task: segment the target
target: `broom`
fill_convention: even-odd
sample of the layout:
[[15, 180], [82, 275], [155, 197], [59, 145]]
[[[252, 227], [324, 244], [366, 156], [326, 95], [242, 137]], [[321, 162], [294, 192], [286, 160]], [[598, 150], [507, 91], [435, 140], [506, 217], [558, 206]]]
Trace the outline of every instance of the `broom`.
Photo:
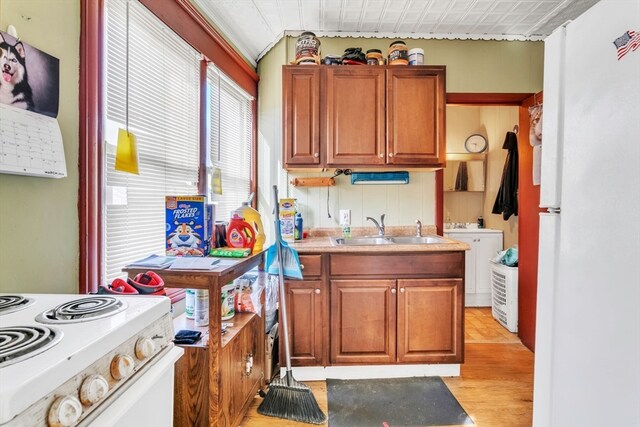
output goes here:
[[[323, 424], [327, 418], [320, 408], [310, 388], [306, 385], [297, 381], [293, 378], [288, 334], [287, 313], [286, 305], [282, 262], [277, 263], [281, 265], [278, 269], [280, 294], [280, 305], [282, 312], [282, 324], [287, 370], [284, 378], [277, 378], [270, 383], [268, 391], [263, 401], [258, 408], [258, 414], [314, 424]], [[275, 247], [279, 261], [283, 259], [283, 246], [281, 242], [278, 209], [278, 197], [277, 186], [274, 185], [273, 190], [275, 210], [275, 218], [276, 240]]]

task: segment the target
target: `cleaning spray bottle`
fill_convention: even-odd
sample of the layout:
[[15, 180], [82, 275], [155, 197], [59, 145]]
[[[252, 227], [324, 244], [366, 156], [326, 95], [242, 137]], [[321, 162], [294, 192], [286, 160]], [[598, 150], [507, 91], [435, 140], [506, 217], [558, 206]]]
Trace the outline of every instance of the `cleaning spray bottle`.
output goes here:
[[255, 209], [249, 205], [254, 196], [252, 192], [247, 201], [242, 203], [241, 207], [235, 211], [236, 213], [252, 226], [255, 232], [255, 243], [253, 247], [253, 254], [262, 251], [266, 237], [265, 235], [260, 213]]

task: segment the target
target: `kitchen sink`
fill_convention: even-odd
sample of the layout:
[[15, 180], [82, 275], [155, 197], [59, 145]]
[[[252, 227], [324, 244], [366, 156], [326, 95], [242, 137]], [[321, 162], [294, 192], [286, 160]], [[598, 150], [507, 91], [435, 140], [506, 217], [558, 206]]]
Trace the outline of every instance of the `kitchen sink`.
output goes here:
[[344, 238], [331, 238], [331, 241], [334, 246], [367, 246], [378, 245], [401, 244], [424, 244], [447, 243], [449, 240], [434, 236], [370, 236], [366, 237]]
[[343, 245], [348, 246], [360, 246], [379, 245], [383, 245], [394, 244], [389, 238], [385, 237], [357, 237], [355, 238], [331, 238], [332, 244], [339, 246]]
[[444, 239], [437, 236], [398, 236], [389, 238], [396, 244], [428, 244], [443, 243], [447, 243], [447, 240]]

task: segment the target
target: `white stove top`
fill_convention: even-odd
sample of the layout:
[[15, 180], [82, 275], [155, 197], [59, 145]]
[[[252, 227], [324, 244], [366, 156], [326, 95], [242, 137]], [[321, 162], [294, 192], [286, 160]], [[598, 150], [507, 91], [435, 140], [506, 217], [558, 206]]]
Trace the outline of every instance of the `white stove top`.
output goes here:
[[93, 295], [39, 294], [20, 294], [33, 300], [33, 303], [20, 310], [0, 315], [0, 328], [31, 326], [48, 327], [61, 332], [62, 337], [58, 343], [36, 355], [12, 364], [0, 366], [0, 426], [38, 400], [50, 393], [62, 383], [80, 373], [95, 361], [170, 312], [170, 301], [167, 297], [153, 296], [110, 296], [124, 303], [125, 308], [111, 316], [90, 320], [83, 319], [81, 323], [40, 323], [35, 319], [44, 312], [69, 301], [95, 297]]

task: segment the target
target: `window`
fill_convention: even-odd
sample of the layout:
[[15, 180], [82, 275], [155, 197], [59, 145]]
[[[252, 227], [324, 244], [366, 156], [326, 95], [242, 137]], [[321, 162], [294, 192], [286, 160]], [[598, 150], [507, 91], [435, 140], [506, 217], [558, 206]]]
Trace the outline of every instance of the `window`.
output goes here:
[[220, 173], [222, 184], [222, 194], [216, 194], [210, 186], [209, 198], [216, 203], [216, 219], [225, 221], [231, 218], [231, 212], [239, 207], [249, 197], [250, 191], [252, 152], [252, 129], [253, 118], [251, 97], [234, 83], [223, 75], [213, 64], [208, 64], [207, 75], [210, 125], [208, 139], [210, 167], [209, 183], [214, 176], [213, 170], [218, 169]]
[[[107, 0], [105, 4], [104, 91], [104, 126], [103, 229], [102, 243], [104, 262], [103, 281], [109, 283], [116, 277], [123, 277], [122, 266], [152, 253], [161, 254], [165, 251], [165, 195], [198, 195], [198, 188], [205, 188], [211, 200], [217, 203], [216, 220], [228, 220], [231, 212], [247, 199], [251, 189], [251, 170], [254, 121], [252, 106], [253, 98], [209, 62], [205, 81], [201, 81], [200, 70], [202, 55], [163, 23], [138, 1]], [[114, 170], [118, 128], [126, 128], [128, 122], [128, 129], [136, 135], [139, 161], [139, 176]], [[216, 167], [221, 171], [223, 194], [213, 194], [209, 185], [198, 185], [199, 164], [206, 164], [211, 176]], [[207, 117], [207, 159], [200, 159], [200, 117]], [[207, 87], [209, 112], [200, 114], [200, 89], [203, 84]]]

